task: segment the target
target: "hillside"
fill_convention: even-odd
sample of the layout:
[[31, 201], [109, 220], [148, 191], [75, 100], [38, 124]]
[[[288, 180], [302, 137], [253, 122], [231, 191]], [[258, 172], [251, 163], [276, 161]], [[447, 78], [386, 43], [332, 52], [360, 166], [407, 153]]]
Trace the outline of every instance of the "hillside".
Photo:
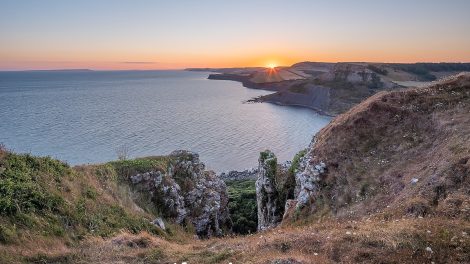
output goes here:
[[[344, 114], [339, 116], [317, 134], [308, 153], [303, 159], [300, 174], [309, 174], [315, 164], [324, 163], [326, 168], [316, 176], [318, 189], [312, 191], [311, 197], [316, 204], [320, 200], [337, 215], [364, 215], [383, 210], [391, 215], [413, 214], [417, 216], [432, 214], [465, 219], [470, 219], [468, 190], [470, 190], [470, 74], [461, 74], [456, 77], [441, 81], [427, 87], [378, 93]], [[310, 209], [318, 210], [322, 207], [318, 204]]]
[[[294, 158], [289, 169], [278, 165], [274, 153], [265, 150], [260, 155], [255, 198], [252, 180], [225, 185], [212, 172], [206, 171], [195, 153], [178, 151], [166, 156], [111, 162], [106, 164], [72, 167], [53, 159], [12, 153], [2, 148], [0, 153], [0, 263], [176, 263], [392, 263], [466, 263], [470, 257], [470, 74], [462, 74], [424, 87], [380, 92], [337, 117], [314, 137], [309, 147]], [[261, 216], [264, 231], [243, 236], [229, 233], [230, 227], [245, 228], [239, 233], [250, 233], [254, 224], [254, 205], [251, 201], [257, 202], [258, 224]], [[233, 224], [225, 218], [228, 207], [236, 220]], [[162, 216], [165, 229], [154, 219]]]

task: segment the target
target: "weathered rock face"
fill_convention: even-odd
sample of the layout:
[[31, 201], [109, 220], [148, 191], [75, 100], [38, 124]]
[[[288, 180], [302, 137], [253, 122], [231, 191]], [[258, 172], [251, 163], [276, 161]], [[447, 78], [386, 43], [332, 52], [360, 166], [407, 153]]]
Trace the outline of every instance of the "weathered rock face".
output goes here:
[[188, 151], [181, 150], [170, 153], [170, 164], [166, 173], [158, 171], [152, 171], [131, 176], [130, 179], [135, 188], [138, 188], [140, 192], [147, 191], [154, 206], [164, 217], [173, 219], [179, 224], [186, 224], [191, 223], [195, 227], [197, 235], [201, 237], [219, 236], [223, 234], [223, 229], [229, 229], [231, 224], [228, 207], [228, 196], [225, 183], [217, 177], [213, 171], [204, 171], [205, 165], [199, 159], [198, 154]]
[[[315, 164], [312, 159], [313, 155], [313, 147], [316, 141], [314, 137], [308, 149], [306, 154], [300, 159], [299, 167], [295, 173], [295, 178], [296, 184], [294, 193], [295, 201], [295, 208], [298, 209], [310, 204], [314, 201], [314, 198], [319, 188], [320, 175], [326, 171], [326, 164], [322, 162]], [[292, 207], [292, 201], [290, 201], [290, 207]]]
[[282, 220], [282, 207], [279, 195], [275, 183], [275, 176], [277, 168], [277, 160], [274, 154], [270, 151], [266, 150], [260, 154], [259, 162], [258, 177], [256, 183], [256, 189], [258, 213], [258, 230], [264, 230], [277, 225]]

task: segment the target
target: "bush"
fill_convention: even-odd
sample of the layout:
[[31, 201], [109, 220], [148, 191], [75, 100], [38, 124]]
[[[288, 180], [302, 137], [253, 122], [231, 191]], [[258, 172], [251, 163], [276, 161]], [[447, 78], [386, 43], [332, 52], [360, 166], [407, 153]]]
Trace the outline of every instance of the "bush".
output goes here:
[[10, 228], [6, 226], [2, 225], [0, 225], [0, 243], [5, 244], [13, 243], [16, 237], [16, 230], [13, 228], [15, 227]]
[[44, 158], [40, 158], [34, 157], [28, 154], [19, 155], [8, 153], [0, 163], [2, 169], [0, 175], [0, 215], [10, 216], [21, 212], [25, 213], [29, 212], [47, 210], [57, 210], [63, 203], [63, 199], [50, 191], [46, 190], [46, 186], [49, 185], [51, 180], [59, 185], [62, 177], [72, 174], [70, 167], [66, 164], [48, 157]]

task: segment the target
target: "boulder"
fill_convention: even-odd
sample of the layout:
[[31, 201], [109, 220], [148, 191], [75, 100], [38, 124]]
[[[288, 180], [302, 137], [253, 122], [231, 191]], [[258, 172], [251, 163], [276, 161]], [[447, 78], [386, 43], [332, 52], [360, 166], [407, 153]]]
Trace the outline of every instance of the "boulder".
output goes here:
[[163, 230], [166, 230], [165, 225], [162, 219], [163, 218], [157, 217], [159, 218], [154, 219], [151, 223]]

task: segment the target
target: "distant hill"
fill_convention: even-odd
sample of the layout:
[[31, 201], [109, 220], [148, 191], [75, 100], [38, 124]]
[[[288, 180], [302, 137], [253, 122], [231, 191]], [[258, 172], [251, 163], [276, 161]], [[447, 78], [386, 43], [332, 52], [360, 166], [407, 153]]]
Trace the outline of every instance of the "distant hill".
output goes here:
[[90, 72], [94, 70], [89, 69], [52, 69], [50, 70], [26, 70], [23, 72]]

